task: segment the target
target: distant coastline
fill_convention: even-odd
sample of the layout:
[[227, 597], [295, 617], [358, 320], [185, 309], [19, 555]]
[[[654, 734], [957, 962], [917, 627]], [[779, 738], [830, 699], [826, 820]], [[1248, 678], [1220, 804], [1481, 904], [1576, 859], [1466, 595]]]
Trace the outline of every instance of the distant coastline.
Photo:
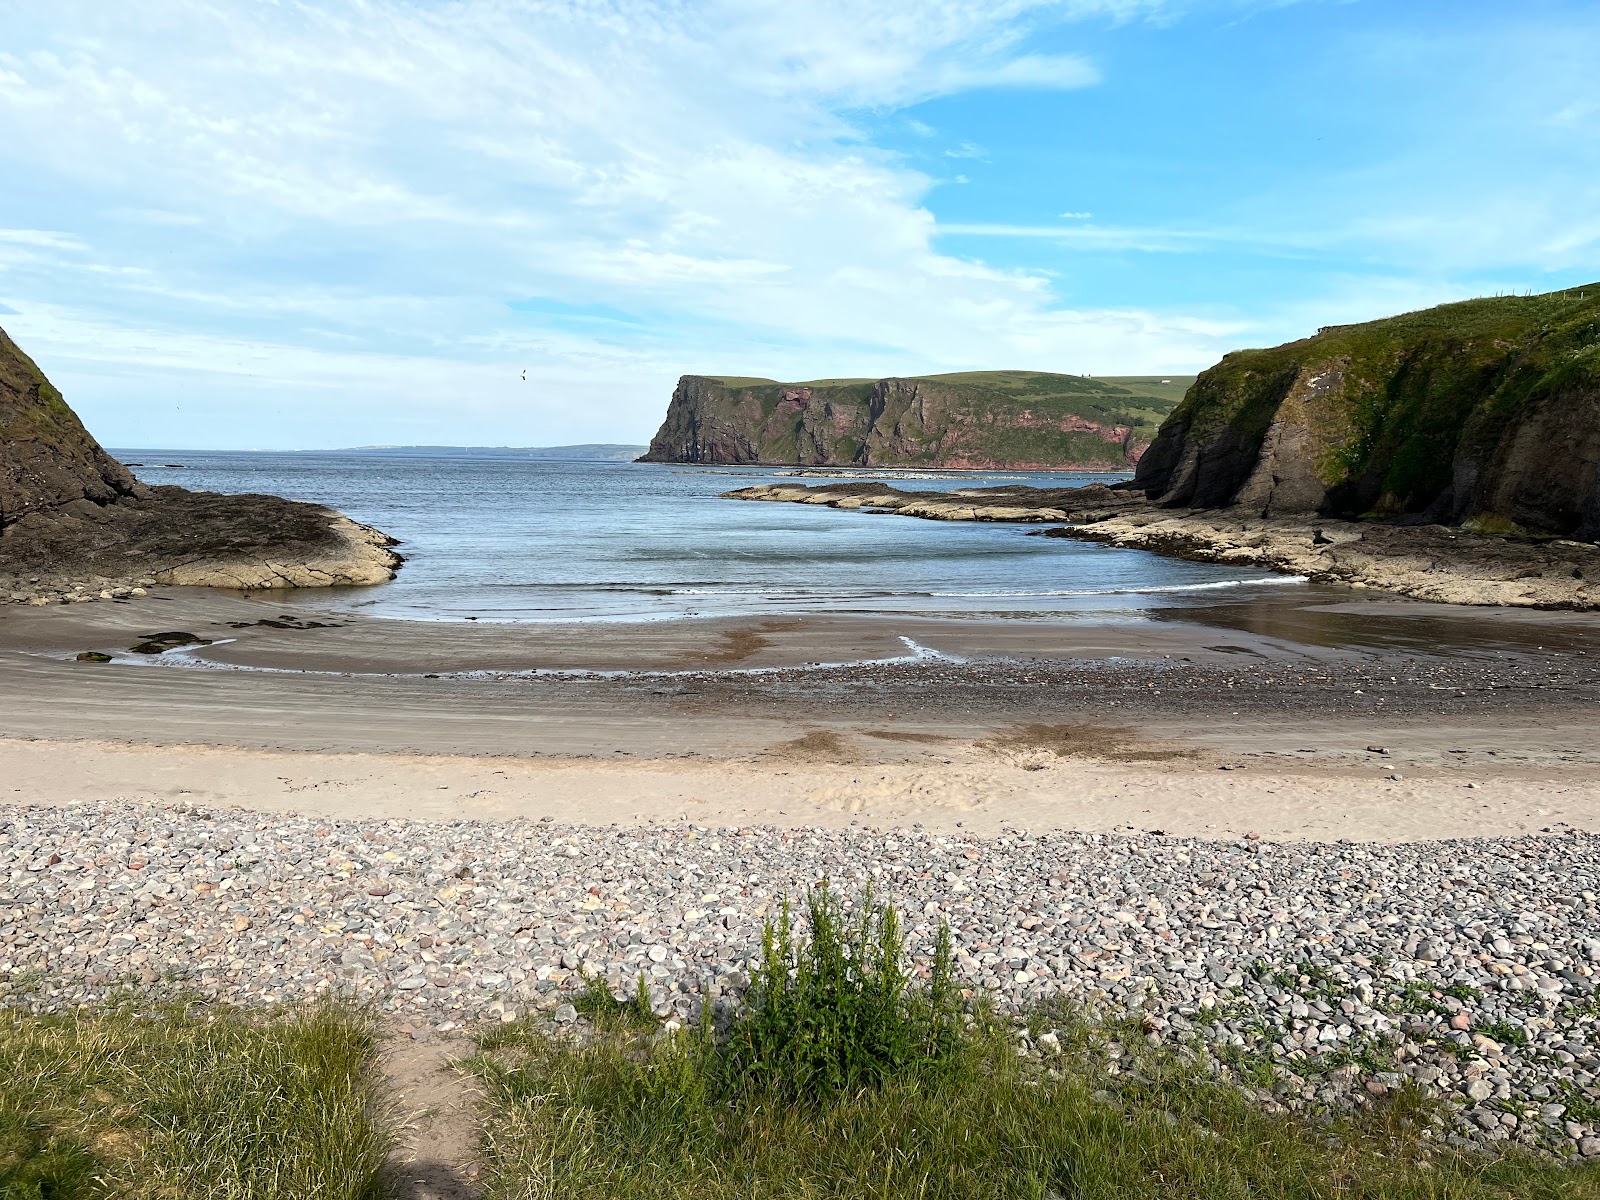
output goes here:
[[434, 457], [447, 456], [480, 457], [489, 455], [544, 460], [631, 461], [648, 449], [644, 444], [582, 444], [540, 447], [474, 446], [442, 446], [426, 445], [349, 447], [326, 453], [401, 456], [424, 455]]
[[232, 451], [205, 449], [178, 450], [169, 448], [117, 448], [118, 456], [143, 456], [151, 461], [135, 465], [161, 465], [153, 461], [157, 458], [203, 453], [268, 453], [305, 455], [328, 454], [385, 457], [495, 457], [545, 461], [632, 461], [648, 448], [643, 444], [613, 444], [608, 443], [537, 447], [413, 445], [371, 446], [319, 449], [260, 450], [253, 449]]

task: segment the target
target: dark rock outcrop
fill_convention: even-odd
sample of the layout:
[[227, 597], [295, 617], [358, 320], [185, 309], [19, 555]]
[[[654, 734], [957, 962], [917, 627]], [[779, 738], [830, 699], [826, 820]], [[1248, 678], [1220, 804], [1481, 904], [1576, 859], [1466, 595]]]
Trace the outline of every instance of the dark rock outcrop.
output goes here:
[[48, 512], [79, 500], [98, 505], [145, 493], [130, 472], [100, 447], [34, 362], [0, 328], [0, 531], [31, 513]]
[[1071, 538], [1205, 562], [1267, 568], [1317, 581], [1380, 590], [1436, 602], [1572, 610], [1600, 610], [1600, 546], [1569, 540], [1486, 536], [1434, 525], [1410, 526], [1312, 516], [1254, 517], [1237, 509], [1179, 510], [1161, 507], [1125, 485], [1043, 489], [1018, 486], [911, 492], [874, 481], [815, 486], [794, 483], [762, 484], [725, 493], [725, 499], [798, 503], [943, 521], [1048, 523], [1041, 536]]
[[225, 495], [143, 485], [100, 447], [34, 362], [0, 329], [0, 599], [43, 601], [64, 595], [88, 599], [103, 590], [158, 583], [209, 585], [244, 589], [374, 583], [391, 579], [401, 560], [390, 548], [394, 540], [326, 508], [270, 496]]
[[978, 372], [928, 377], [821, 381], [788, 385], [768, 380], [682, 376], [663, 423], [641, 461], [717, 464], [760, 463], [817, 466], [902, 466], [980, 468], [1126, 470], [1138, 461], [1172, 401], [1107, 381], [1039, 372]]
[[1484, 532], [1600, 539], [1600, 289], [1599, 285], [1536, 296], [1480, 299], [1358, 325], [1326, 328], [1310, 338], [1270, 349], [1235, 352], [1199, 377], [1139, 463], [1134, 485], [1165, 506], [1190, 508], [1229, 507], [1260, 518], [1312, 514], [1463, 526]]

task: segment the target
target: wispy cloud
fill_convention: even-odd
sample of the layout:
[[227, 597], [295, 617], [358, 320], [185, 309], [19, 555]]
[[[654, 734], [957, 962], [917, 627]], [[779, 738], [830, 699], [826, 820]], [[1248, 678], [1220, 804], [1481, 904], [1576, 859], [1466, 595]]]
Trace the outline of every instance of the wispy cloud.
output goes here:
[[[1221, 255], [1299, 257], [1397, 282], [1372, 288], [1373, 305], [1408, 297], [1407, 273], [1430, 295], [1497, 265], [1600, 263], [1599, 197], [1588, 106], [1599, 99], [1583, 35], [1570, 28], [1519, 55], [1535, 65], [1486, 98], [1450, 93], [1463, 132], [1425, 112], [1403, 159], [1273, 175], [1274, 184], [1210, 212], [1140, 182], [1119, 194], [1117, 171], [1070, 161], [1046, 180], [1007, 164], [1008, 134], [960, 120], [964, 111], [1034, 103], [1069, 109], [1075, 90], [1116, 84], [1079, 30], [1167, 32], [1184, 12], [1236, 14], [1245, 0], [704, 0], [452, 0], [324, 0], [320, 4], [163, 0], [118, 6], [91, 0], [1, 0], [0, 281], [8, 324], [112, 439], [164, 412], [181, 377], [187, 414], [208, 403], [243, 444], [269, 444], [274, 424], [296, 443], [380, 441], [390, 416], [433, 441], [597, 440], [648, 434], [677, 372], [732, 362], [767, 375], [869, 374], [1017, 363], [1076, 370], [1175, 369], [1207, 363], [1240, 338], [1291, 332], [1282, 303], [1144, 303], [1092, 303], [1071, 273], [1082, 263], [1119, 260], [1204, 271]], [[1469, 188], [1458, 171], [1484, 127], [1516, 117], [1521, 169]], [[1430, 46], [1340, 46], [1340, 72], [1390, 53], [1410, 89]], [[1022, 218], [1030, 191], [1130, 217], [1109, 225], [1073, 210], [1050, 222]], [[984, 158], [979, 181], [941, 190], [936, 162], [957, 169]], [[1450, 47], [1470, 80], [1488, 76], [1487, 50]], [[560, 309], [513, 309], [531, 296], [559, 299]], [[271, 406], [228, 403], [245, 392]]]
[[14, 229], [0, 228], [0, 243], [53, 250], [78, 251], [86, 249], [85, 244], [78, 238], [62, 233], [52, 231], [33, 229]]
[[[280, 385], [277, 402], [313, 421], [336, 392], [352, 412], [373, 397], [437, 388], [436, 420], [460, 421], [463, 380], [498, 398], [491, 411], [513, 426], [536, 418], [482, 379], [537, 378], [542, 385], [603, 377], [609, 402], [570, 433], [648, 432], [691, 338], [694, 362], [761, 349], [771, 371], [930, 369], [1008, 360], [1099, 365], [1093, 354], [1210, 354], [1215, 329], [1156, 316], [1059, 311], [1041, 273], [996, 269], [941, 254], [923, 199], [935, 182], [866, 142], [849, 115], [979, 88], [1068, 89], [1094, 85], [1098, 69], [1080, 55], [1029, 51], [1028, 29], [1083, 18], [1122, 20], [1161, 9], [1158, 0], [1003, 0], [982, 8], [951, 0], [683, 5], [604, 7], [547, 0], [467, 0], [444, 9], [392, 0], [334, 0], [319, 6], [241, 6], [216, 0], [152, 0], [135, 12], [66, 0], [49, 10], [12, 8], [0, 61], [0, 116], [12, 130], [0, 159], [78, 199], [71, 232], [11, 231], [21, 258], [0, 261], [7, 289], [30, 300], [15, 329], [85, 389], [88, 407], [116, 417], [133, 377], [175, 372]], [[648, 317], [627, 352], [615, 328], [511, 311], [506, 302], [533, 294]], [[958, 142], [953, 157], [978, 157], [982, 148]]]

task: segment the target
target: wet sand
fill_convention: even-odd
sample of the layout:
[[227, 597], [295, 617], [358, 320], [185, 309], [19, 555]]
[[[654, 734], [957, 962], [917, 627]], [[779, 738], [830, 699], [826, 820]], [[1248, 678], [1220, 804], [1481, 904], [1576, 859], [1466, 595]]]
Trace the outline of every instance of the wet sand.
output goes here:
[[[1457, 609], [1310, 587], [1289, 597], [1070, 623], [819, 616], [584, 625], [394, 622], [182, 588], [127, 602], [0, 610], [0, 792], [10, 801], [55, 803], [109, 796], [188, 804], [449, 820], [536, 816], [598, 823], [687, 819], [718, 823], [924, 825], [990, 831], [1001, 826], [1387, 840], [1600, 827], [1600, 620], [1585, 615]], [[139, 637], [175, 629], [215, 641], [153, 660], [125, 651]], [[109, 665], [71, 661], [82, 649], [116, 653]]]

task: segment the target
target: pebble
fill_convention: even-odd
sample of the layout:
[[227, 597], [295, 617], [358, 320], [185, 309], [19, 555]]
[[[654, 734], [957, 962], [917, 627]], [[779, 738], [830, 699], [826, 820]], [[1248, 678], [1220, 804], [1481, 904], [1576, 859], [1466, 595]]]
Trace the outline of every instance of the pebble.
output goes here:
[[154, 585], [154, 579], [144, 578], [130, 582], [101, 580], [94, 586], [82, 583], [67, 584], [59, 580], [42, 581], [33, 577], [26, 588], [19, 587], [20, 580], [11, 580], [9, 586], [0, 581], [0, 601], [42, 607], [58, 604], [83, 603], [98, 601], [123, 601], [147, 596]]
[[[168, 984], [237, 1004], [274, 1003], [345, 993], [414, 1026], [505, 1020], [541, 1011], [566, 1026], [581, 1021], [571, 1001], [593, 976], [626, 997], [642, 975], [655, 1014], [681, 1023], [739, 996], [759, 958], [763, 920], [824, 877], [849, 897], [869, 885], [900, 908], [914, 972], [926, 975], [941, 922], [950, 925], [961, 986], [1016, 1013], [1058, 996], [1093, 1014], [1139, 1016], [1148, 1041], [1207, 1045], [1269, 1065], [1274, 1082], [1262, 1101], [1291, 1110], [1367, 1104], [1409, 1080], [1454, 1106], [1449, 1136], [1477, 1145], [1507, 1141], [1586, 1157], [1600, 1153], [1600, 995], [1600, 836], [1583, 833], [1391, 845], [1108, 835], [796, 829], [679, 824], [621, 829], [529, 822], [337, 820], [114, 802], [61, 807], [0, 805], [0, 1003], [55, 1010], [104, 999], [128, 984]], [[1050, 1030], [1018, 1042], [1020, 1052], [1045, 1058], [1062, 1052]]]

